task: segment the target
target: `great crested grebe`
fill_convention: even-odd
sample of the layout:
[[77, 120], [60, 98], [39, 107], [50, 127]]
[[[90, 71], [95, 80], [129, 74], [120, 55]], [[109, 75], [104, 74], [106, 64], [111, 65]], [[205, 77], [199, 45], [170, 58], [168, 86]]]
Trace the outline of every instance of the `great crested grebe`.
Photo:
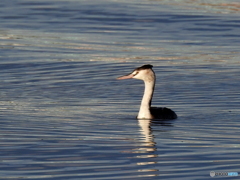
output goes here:
[[138, 79], [143, 80], [145, 84], [145, 88], [143, 97], [141, 102], [140, 109], [138, 114], [137, 119], [176, 119], [177, 117], [176, 113], [170, 109], [165, 107], [161, 108], [162, 107], [151, 107], [151, 103], [155, 85], [155, 81], [156, 79], [154, 71], [152, 69], [153, 65], [148, 64], [137, 68], [131, 73], [127, 75], [123, 76], [117, 78], [118, 80], [134, 78], [134, 79]]

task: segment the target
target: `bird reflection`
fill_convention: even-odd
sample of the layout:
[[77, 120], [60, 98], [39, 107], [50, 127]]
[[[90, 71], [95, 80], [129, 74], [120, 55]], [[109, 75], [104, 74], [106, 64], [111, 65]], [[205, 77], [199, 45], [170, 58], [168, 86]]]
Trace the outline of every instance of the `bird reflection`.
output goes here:
[[142, 135], [142, 136], [141, 140], [142, 144], [146, 145], [146, 147], [152, 147], [149, 149], [150, 148], [145, 149], [149, 152], [151, 148], [153, 152], [154, 150], [155, 152], [155, 144], [156, 144], [154, 140], [154, 136], [152, 134], [152, 130], [151, 126], [173, 126], [170, 120], [164, 121], [163, 121], [155, 120], [157, 121], [144, 119], [140, 119], [139, 118], [138, 123], [141, 128], [140, 131]]
[[[151, 126], [173, 126], [171, 122], [172, 121], [162, 121], [156, 120], [158, 121], [143, 119], [139, 119], [138, 122], [139, 127], [140, 125], [140, 130], [141, 135], [139, 148], [135, 149], [135, 153], [139, 153], [140, 154], [135, 157], [142, 159], [136, 164], [138, 165], [150, 165], [157, 164], [159, 161], [157, 152], [156, 143], [154, 140], [154, 137], [152, 133], [152, 129]], [[146, 174], [143, 176], [158, 176], [157, 170], [158, 171], [160, 171], [156, 168], [149, 168], [149, 166], [143, 166], [137, 171], [144, 172], [151, 172], [153, 173], [146, 175]]]
[[145, 142], [146, 145], [150, 146], [154, 146], [155, 144], [154, 140], [153, 142], [153, 138], [152, 131], [150, 125], [150, 120], [146, 120], [142, 119], [141, 121], [139, 118], [138, 123], [141, 128], [140, 131], [143, 136], [142, 137], [144, 138], [140, 139], [144, 142]]

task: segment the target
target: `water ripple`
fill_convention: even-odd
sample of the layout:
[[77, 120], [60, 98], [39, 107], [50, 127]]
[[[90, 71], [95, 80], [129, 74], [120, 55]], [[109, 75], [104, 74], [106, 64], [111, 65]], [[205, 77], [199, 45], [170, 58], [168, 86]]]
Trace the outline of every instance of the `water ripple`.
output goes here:
[[[2, 59], [0, 63], [1, 75], [0, 100], [0, 109], [1, 129], [0, 134], [1, 156], [0, 173], [2, 179], [142, 179], [202, 179], [209, 176], [210, 171], [238, 172], [239, 168], [239, 98], [239, 29], [238, 4], [230, 0], [222, 3], [209, 0], [205, 1], [154, 1], [143, 0], [130, 2], [126, 0], [117, 1], [101, 0], [96, 2], [84, 1], [49, 1], [34, 2], [27, 0], [0, 2], [1, 7], [0, 52]], [[144, 88], [142, 82], [133, 80], [117, 81], [116, 77], [129, 73], [136, 67], [148, 63], [153, 64], [157, 79], [153, 101], [155, 106], [167, 106], [177, 112], [179, 119], [172, 121], [135, 120]]]

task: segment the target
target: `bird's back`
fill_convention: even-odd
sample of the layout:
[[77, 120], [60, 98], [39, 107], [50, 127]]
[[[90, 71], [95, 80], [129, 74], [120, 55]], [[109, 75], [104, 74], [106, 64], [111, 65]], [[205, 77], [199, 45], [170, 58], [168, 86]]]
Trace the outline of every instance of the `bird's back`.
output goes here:
[[170, 109], [165, 107], [161, 108], [163, 107], [151, 107], [150, 110], [151, 113], [154, 117], [154, 119], [158, 119], [167, 120], [176, 119], [177, 117], [176, 113]]

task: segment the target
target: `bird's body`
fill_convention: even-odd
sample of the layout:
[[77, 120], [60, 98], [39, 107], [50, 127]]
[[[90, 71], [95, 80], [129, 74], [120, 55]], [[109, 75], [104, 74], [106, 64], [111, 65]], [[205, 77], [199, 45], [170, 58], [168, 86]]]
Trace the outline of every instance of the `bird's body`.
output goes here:
[[125, 76], [122, 76], [116, 79], [127, 79], [131, 78], [143, 80], [145, 84], [145, 88], [143, 97], [141, 103], [139, 112], [137, 118], [140, 119], [176, 119], [177, 117], [176, 113], [170, 109], [164, 107], [164, 108], [151, 107], [151, 103], [155, 85], [155, 81], [156, 79], [154, 71], [152, 69], [153, 66], [151, 65], [144, 65], [140, 67], [135, 69], [133, 72]]

